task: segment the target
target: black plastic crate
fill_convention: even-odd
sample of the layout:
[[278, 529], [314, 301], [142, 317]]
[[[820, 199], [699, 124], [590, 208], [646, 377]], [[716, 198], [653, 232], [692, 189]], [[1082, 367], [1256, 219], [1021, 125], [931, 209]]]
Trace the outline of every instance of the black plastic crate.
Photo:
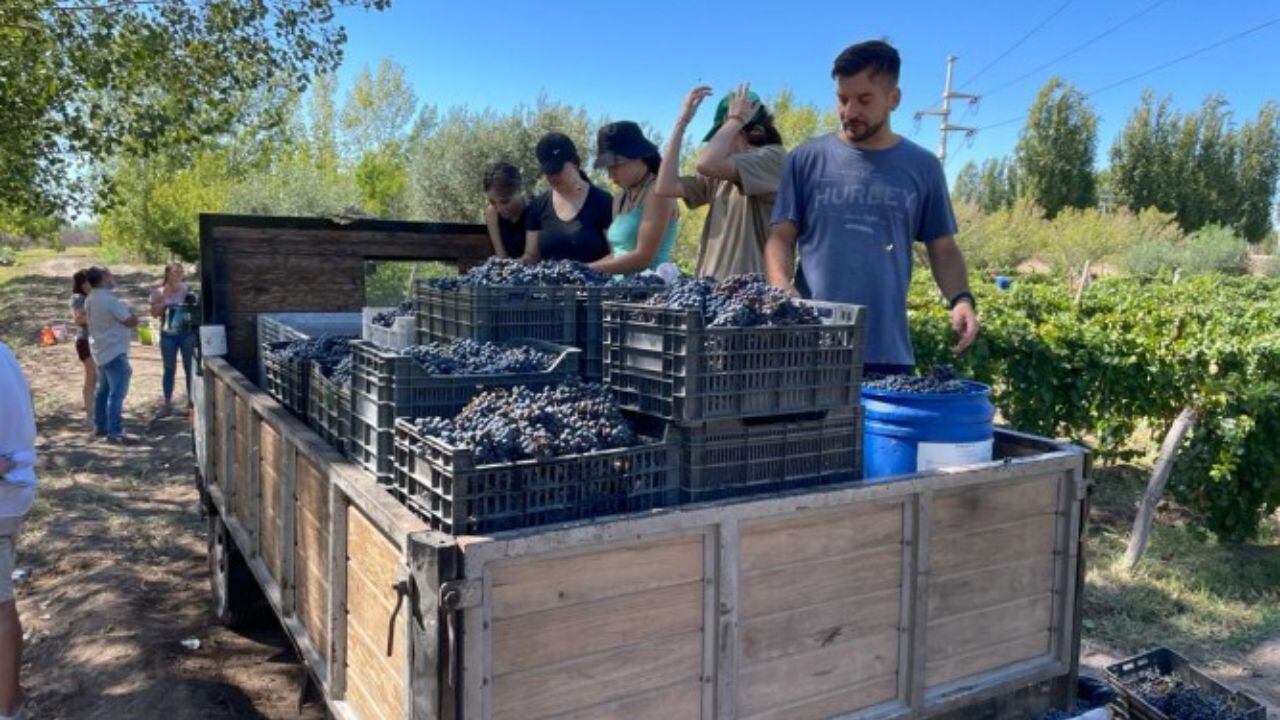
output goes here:
[[783, 490], [860, 480], [862, 455], [862, 408], [842, 408], [828, 412], [775, 417], [713, 421], [676, 429], [681, 439], [682, 498], [686, 503]]
[[663, 286], [620, 286], [581, 287], [578, 296], [576, 344], [584, 353], [582, 376], [586, 382], [599, 383], [603, 381], [604, 347], [603, 312], [603, 302], [618, 302], [633, 303], [640, 302], [664, 290]]
[[823, 321], [821, 325], [733, 328], [705, 327], [701, 312], [612, 302], [604, 302], [604, 382], [613, 389], [622, 407], [685, 425], [713, 420], [769, 416], [828, 410], [858, 405], [863, 362], [867, 316], [862, 306], [802, 300], [817, 309]]
[[271, 351], [272, 342], [263, 346], [263, 360], [267, 392], [295, 415], [305, 419], [308, 412], [308, 397], [310, 362], [296, 358], [282, 358], [276, 353]]
[[366, 341], [353, 341], [352, 346], [352, 411], [348, 455], [380, 477], [391, 477], [393, 470], [392, 454], [394, 425], [396, 418], [453, 417], [477, 394], [488, 389], [521, 386], [538, 389], [574, 379], [578, 376], [581, 351], [575, 348], [534, 340], [510, 341], [532, 346], [557, 356], [550, 369], [534, 373], [513, 373], [486, 375], [429, 375], [413, 358]]
[[1165, 647], [1161, 647], [1108, 666], [1105, 671], [1108, 682], [1115, 688], [1126, 708], [1129, 718], [1139, 720], [1176, 720], [1157, 709], [1138, 695], [1128, 684], [1149, 675], [1164, 677], [1169, 676], [1224, 700], [1236, 711], [1235, 720], [1266, 720], [1266, 708], [1257, 701], [1245, 694], [1231, 689], [1207, 676], [1179, 654]]
[[347, 383], [338, 383], [326, 377], [320, 370], [320, 366], [313, 364], [311, 370], [310, 387], [308, 391], [308, 424], [325, 440], [339, 452], [344, 452], [350, 431], [351, 401], [351, 386]]
[[417, 283], [415, 289], [415, 309], [418, 320], [417, 338], [419, 344], [458, 338], [495, 342], [525, 338], [569, 345], [575, 344], [577, 325], [577, 287], [550, 287], [462, 286], [452, 290], [433, 289], [425, 279]]
[[400, 418], [395, 427], [395, 479], [407, 505], [425, 519], [434, 529], [454, 535], [479, 535], [614, 514], [639, 512], [676, 504], [679, 500], [679, 449], [674, 435], [637, 446], [555, 458], [476, 466], [470, 449], [451, 447], [436, 438], [421, 436], [409, 421]]

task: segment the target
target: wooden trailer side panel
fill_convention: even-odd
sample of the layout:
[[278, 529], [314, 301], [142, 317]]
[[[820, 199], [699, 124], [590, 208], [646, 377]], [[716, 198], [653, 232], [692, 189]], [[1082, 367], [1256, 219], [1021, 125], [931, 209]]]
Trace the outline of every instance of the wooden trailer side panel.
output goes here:
[[327, 480], [309, 459], [299, 453], [296, 467], [297, 479], [295, 486], [295, 554], [294, 569], [296, 581], [296, 611], [316, 647], [328, 648], [329, 544], [329, 499], [330, 487]]
[[926, 687], [930, 688], [1025, 661], [1051, 658], [1056, 590], [1059, 527], [1064, 519], [1060, 501], [1064, 475], [1055, 473], [1016, 484], [938, 492], [933, 500], [927, 613]]
[[280, 519], [281, 479], [280, 475], [284, 454], [293, 450], [283, 441], [279, 432], [269, 424], [264, 422], [260, 430], [261, 444], [259, 478], [260, 495], [258, 539], [261, 553], [273, 580], [278, 584], [282, 583], [282, 559], [280, 531]]
[[704, 564], [706, 536], [700, 532], [638, 545], [617, 545], [589, 553], [494, 566], [491, 574], [492, 612], [492, 717], [502, 720], [539, 720], [545, 718], [625, 718], [629, 720], [696, 717], [701, 713], [704, 670], [704, 607], [712, 569]]
[[735, 716], [742, 718], [824, 718], [856, 711], [894, 700], [898, 695], [901, 620], [903, 603], [904, 505], [898, 502], [747, 522], [741, 528], [738, 625], [740, 653], [737, 664]]
[[403, 563], [400, 548], [380, 532], [367, 515], [354, 506], [349, 506], [347, 516], [346, 575], [347, 600], [345, 664], [347, 701], [356, 709], [361, 720], [399, 720], [406, 717], [405, 678], [408, 644], [404, 629], [408, 603], [402, 601], [396, 589]]

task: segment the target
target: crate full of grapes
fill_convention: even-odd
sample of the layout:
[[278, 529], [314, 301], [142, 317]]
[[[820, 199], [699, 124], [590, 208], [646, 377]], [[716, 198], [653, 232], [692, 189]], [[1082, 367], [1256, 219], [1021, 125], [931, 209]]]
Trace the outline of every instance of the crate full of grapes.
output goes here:
[[380, 346], [393, 349], [402, 349], [415, 344], [417, 330], [414, 310], [412, 301], [405, 301], [394, 307], [368, 307], [363, 309], [361, 339], [368, 341]]
[[780, 290], [765, 285], [758, 276], [737, 276], [718, 283], [710, 279], [682, 280], [644, 303], [604, 303], [605, 383], [615, 391], [624, 407], [686, 425], [713, 420], [803, 413], [851, 407], [858, 404], [867, 317], [862, 306], [790, 299]]
[[[679, 502], [679, 447], [674, 435], [655, 437], [639, 434], [601, 386], [574, 383], [533, 391], [523, 387], [485, 392], [455, 418], [397, 419], [395, 432], [396, 484], [406, 504], [437, 530], [456, 535], [486, 534], [553, 523], [650, 510]], [[490, 418], [502, 418], [495, 428]]]
[[311, 370], [310, 387], [308, 391], [308, 423], [320, 436], [340, 453], [345, 452], [350, 425], [351, 405], [350, 363], [348, 359], [344, 368], [332, 370], [318, 363], [312, 364]]
[[1178, 720], [1182, 718], [1221, 718], [1233, 720], [1266, 720], [1266, 708], [1247, 694], [1233, 691], [1194, 667], [1182, 656], [1168, 648], [1160, 647], [1105, 667], [1106, 680], [1119, 693], [1123, 709], [1131, 720]]
[[350, 351], [350, 340], [346, 338], [326, 336], [301, 340], [289, 340], [268, 343], [263, 346], [262, 355], [265, 369], [266, 391], [298, 417], [304, 419], [308, 417], [311, 371], [313, 364], [323, 364], [331, 367], [337, 365]]
[[719, 420], [676, 428], [681, 441], [682, 497], [683, 502], [697, 502], [769, 492], [853, 481], [859, 479], [862, 456], [862, 413], [859, 407], [777, 417]]
[[392, 448], [394, 423], [397, 418], [452, 417], [485, 388], [522, 386], [539, 388], [577, 378], [581, 351], [575, 348], [536, 340], [512, 340], [502, 343], [479, 342], [465, 339], [454, 340], [393, 350], [362, 341], [353, 342], [352, 365], [352, 415], [347, 449], [348, 455], [384, 480], [389, 480], [392, 472]]
[[660, 280], [656, 285], [637, 282], [582, 287], [578, 294], [576, 345], [584, 351], [582, 376], [587, 382], [602, 383], [603, 375], [604, 338], [603, 333], [603, 302], [641, 302], [661, 291], [663, 287]]
[[576, 340], [577, 317], [577, 290], [572, 287], [528, 286], [500, 286], [473, 284], [457, 284], [453, 278], [418, 280], [415, 290], [415, 309], [417, 316], [418, 344], [461, 338], [492, 342], [525, 338], [572, 345]]

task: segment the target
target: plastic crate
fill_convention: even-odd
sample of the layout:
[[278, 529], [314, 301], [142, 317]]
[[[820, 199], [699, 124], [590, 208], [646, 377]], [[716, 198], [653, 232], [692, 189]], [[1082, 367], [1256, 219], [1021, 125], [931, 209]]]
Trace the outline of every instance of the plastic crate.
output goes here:
[[400, 418], [395, 427], [396, 483], [407, 505], [425, 519], [435, 530], [455, 535], [479, 535], [614, 514], [647, 511], [679, 502], [679, 450], [673, 435], [637, 446], [543, 460], [532, 460], [476, 466], [471, 450], [448, 446], [437, 438], [420, 436], [410, 422]]
[[1152, 706], [1129, 687], [1127, 683], [1141, 679], [1144, 675], [1172, 676], [1186, 684], [1198, 688], [1227, 702], [1237, 712], [1233, 720], [1266, 720], [1266, 708], [1260, 703], [1247, 695], [1233, 690], [1214, 680], [1192, 666], [1184, 657], [1164, 646], [1108, 666], [1104, 669], [1107, 680], [1117, 692], [1125, 706], [1129, 718], [1137, 720], [1175, 720]]
[[577, 287], [540, 287], [462, 286], [454, 290], [442, 290], [430, 287], [427, 281], [419, 281], [414, 289], [419, 344], [458, 338], [495, 342], [525, 338], [569, 345], [575, 345], [577, 326]]
[[305, 419], [308, 413], [308, 395], [310, 362], [296, 358], [282, 359], [270, 350], [274, 343], [268, 343], [262, 347], [261, 355], [265, 370], [265, 388], [269, 394], [295, 415]]
[[577, 325], [575, 345], [584, 351], [582, 377], [586, 382], [603, 383], [604, 345], [603, 316], [602, 302], [640, 302], [664, 290], [663, 286], [620, 286], [586, 287], [579, 288], [577, 310]]
[[861, 408], [843, 408], [825, 413], [742, 420], [720, 420], [676, 429], [681, 439], [682, 499], [687, 503], [781, 490], [860, 480], [862, 449]]
[[352, 371], [352, 414], [349, 456], [377, 475], [388, 478], [393, 472], [392, 447], [395, 419], [402, 417], [454, 416], [477, 394], [486, 389], [521, 386], [537, 389], [574, 379], [578, 374], [581, 351], [575, 348], [533, 340], [512, 341], [532, 346], [557, 356], [549, 369], [540, 372], [481, 375], [430, 375], [413, 359], [396, 351], [378, 347], [366, 341], [353, 342]]
[[339, 452], [344, 452], [350, 430], [351, 402], [351, 386], [347, 383], [338, 383], [324, 376], [319, 367], [313, 364], [311, 371], [310, 387], [308, 393], [308, 424], [325, 440]]
[[803, 301], [817, 309], [824, 322], [818, 325], [737, 328], [704, 327], [701, 312], [612, 302], [603, 303], [605, 342], [604, 380], [614, 391], [623, 407], [684, 425], [708, 421], [821, 411], [858, 405], [863, 362], [867, 316], [862, 306], [812, 301]]
[[355, 338], [361, 336], [361, 315], [357, 313], [315, 313], [292, 312], [288, 313], [262, 313], [257, 316], [257, 336], [259, 351], [259, 385], [265, 388], [267, 381], [264, 356], [260, 349], [268, 343], [312, 338], [326, 335]]
[[362, 315], [362, 325], [361, 338], [380, 346], [392, 349], [401, 349], [414, 345], [417, 337], [417, 325], [416, 314], [397, 317], [391, 327], [386, 327], [372, 323], [374, 315], [383, 312], [389, 312], [397, 309], [393, 307], [364, 308]]

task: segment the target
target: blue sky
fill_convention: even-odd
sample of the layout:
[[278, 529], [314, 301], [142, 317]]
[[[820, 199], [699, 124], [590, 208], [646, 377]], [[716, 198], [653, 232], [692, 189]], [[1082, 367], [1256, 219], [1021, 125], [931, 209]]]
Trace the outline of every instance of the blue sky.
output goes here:
[[[1140, 18], [1059, 63], [985, 98], [976, 109], [961, 104], [952, 123], [981, 127], [1023, 115], [1043, 81], [1057, 72], [1087, 93], [1280, 17], [1280, 0], [1114, 0], [1084, 0], [883, 2], [877, 7], [855, 3], [652, 1], [635, 3], [567, 2], [520, 3], [395, 0], [391, 9], [378, 13], [347, 9], [338, 16], [350, 35], [339, 79], [344, 85], [363, 67], [388, 56], [406, 67], [420, 102], [504, 109], [535, 101], [539, 95], [586, 108], [590, 115], [649, 122], [665, 134], [688, 88], [706, 82], [720, 93], [745, 80], [767, 98], [786, 86], [801, 100], [825, 106], [832, 104], [831, 60], [847, 44], [870, 38], [888, 38], [903, 55], [903, 106], [893, 118], [896, 131], [932, 149], [938, 144], [937, 118], [927, 118], [915, 129], [911, 112], [939, 103], [947, 53], [957, 54], [956, 89], [983, 94], [1066, 52], [1133, 15], [1156, 5]], [[1211, 92], [1226, 96], [1238, 118], [1250, 119], [1267, 99], [1280, 99], [1280, 22], [1184, 62], [1090, 98], [1100, 117], [1099, 163], [1145, 87], [1171, 96], [1178, 109], [1194, 109]], [[947, 169], [952, 178], [966, 160], [1004, 155], [1013, 149], [1021, 121], [979, 132], [970, 142], [954, 135]], [[971, 82], [965, 83], [1040, 23], [1043, 27]], [[710, 124], [711, 108], [704, 108], [693, 128], [698, 136]]]

